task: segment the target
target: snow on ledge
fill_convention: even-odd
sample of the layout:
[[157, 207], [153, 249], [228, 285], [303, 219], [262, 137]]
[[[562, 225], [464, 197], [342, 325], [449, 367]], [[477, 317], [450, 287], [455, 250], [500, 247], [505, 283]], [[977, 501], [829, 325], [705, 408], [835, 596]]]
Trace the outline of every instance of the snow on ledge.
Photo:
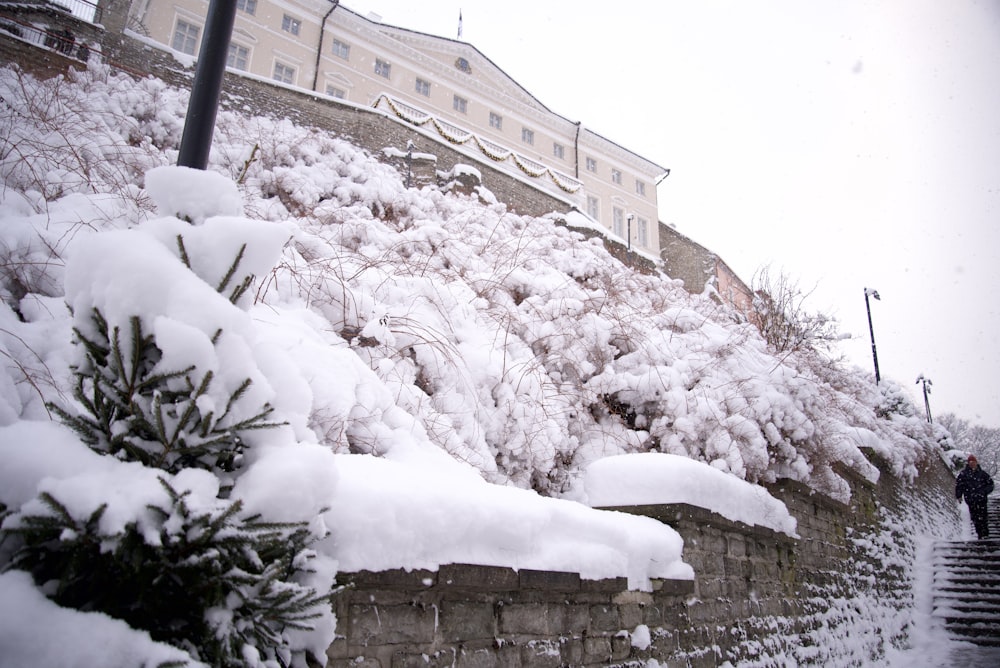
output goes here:
[[592, 507], [611, 507], [683, 503], [712, 511], [732, 521], [741, 522], [750, 526], [762, 526], [797, 538], [797, 522], [789, 513], [784, 503], [774, 497], [764, 488], [747, 482], [704, 463], [677, 455], [658, 453], [639, 453], [609, 457], [595, 461], [586, 468], [581, 489], [577, 494], [583, 502]]

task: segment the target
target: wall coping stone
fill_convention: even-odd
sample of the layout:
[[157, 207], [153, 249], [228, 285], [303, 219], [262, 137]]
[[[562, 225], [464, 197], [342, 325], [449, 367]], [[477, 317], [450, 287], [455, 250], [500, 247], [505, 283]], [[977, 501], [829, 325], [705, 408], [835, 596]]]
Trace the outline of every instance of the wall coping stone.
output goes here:
[[[442, 565], [438, 571], [423, 569], [391, 569], [383, 571], [372, 571], [364, 570], [351, 573], [341, 572], [337, 575], [338, 584], [357, 589], [428, 590], [434, 588], [446, 588], [488, 592], [537, 590], [550, 592], [583, 593], [617, 593], [629, 591], [627, 577], [618, 577], [598, 579], [586, 579], [576, 572], [521, 569], [485, 565], [453, 563]], [[693, 580], [652, 579], [653, 591], [671, 595], [683, 595], [693, 592]]]
[[772, 540], [778, 542], [792, 543], [799, 539], [761, 525], [749, 525], [743, 522], [731, 520], [705, 508], [684, 503], [674, 503], [672, 504], [650, 504], [626, 506], [603, 507], [599, 510], [622, 512], [650, 517], [676, 529], [680, 523], [693, 523], [707, 526], [724, 531], [735, 532]]

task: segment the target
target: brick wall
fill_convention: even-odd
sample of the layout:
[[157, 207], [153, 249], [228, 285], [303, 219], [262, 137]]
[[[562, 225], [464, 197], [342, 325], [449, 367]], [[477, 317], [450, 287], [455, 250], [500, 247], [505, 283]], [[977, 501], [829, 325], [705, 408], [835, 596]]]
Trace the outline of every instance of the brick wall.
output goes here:
[[[349, 588], [336, 599], [338, 639], [328, 652], [331, 668], [479, 667], [642, 666], [651, 658], [669, 666], [714, 667], [729, 661], [751, 660], [764, 648], [780, 656], [784, 639], [839, 622], [823, 602], [832, 597], [849, 598], [868, 587], [891, 606], [913, 607], [913, 592], [909, 591], [906, 563], [879, 563], [858, 547], [886, 532], [885, 514], [912, 512], [958, 522], [951, 498], [955, 478], [941, 461], [929, 462], [917, 482], [910, 489], [882, 465], [882, 478], [876, 486], [841, 470], [853, 488], [851, 503], [843, 504], [816, 493], [798, 482], [780, 481], [769, 490], [784, 502], [798, 522], [798, 538], [732, 521], [698, 507], [680, 504], [607, 509], [651, 516], [675, 528], [684, 539], [684, 559], [695, 569], [694, 581], [657, 581], [652, 592], [627, 591], [623, 578], [587, 582], [574, 573], [543, 572], [474, 565], [447, 565], [438, 570], [343, 574], [337, 578]], [[631, 635], [641, 623], [650, 628], [652, 644], [645, 648], [633, 646]], [[859, 568], [872, 576], [857, 578]]]

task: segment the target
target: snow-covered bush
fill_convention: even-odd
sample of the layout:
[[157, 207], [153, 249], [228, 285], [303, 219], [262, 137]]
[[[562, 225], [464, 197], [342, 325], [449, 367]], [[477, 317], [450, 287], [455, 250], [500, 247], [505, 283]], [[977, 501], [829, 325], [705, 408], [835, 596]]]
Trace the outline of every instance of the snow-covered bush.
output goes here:
[[271, 362], [266, 352], [255, 348], [254, 328], [245, 309], [254, 276], [270, 271], [289, 235], [288, 227], [238, 218], [241, 202], [233, 184], [218, 174], [166, 167], [148, 173], [146, 188], [166, 216], [131, 230], [110, 230], [76, 242], [66, 271], [66, 295], [77, 343], [74, 402], [50, 402], [50, 407], [105, 463], [51, 484], [3, 520], [5, 569], [26, 569], [55, 602], [67, 607], [103, 612], [216, 666], [305, 666], [307, 653], [319, 657], [332, 640], [331, 568], [310, 546], [327, 535], [316, 508], [304, 507], [293, 521], [265, 517], [246, 508], [254, 487], [235, 489], [246, 464], [265, 455], [248, 451], [297, 446], [290, 422], [273, 418], [274, 376], [260, 369]]
[[[103, 520], [110, 507], [106, 501], [84, 518], [46, 491], [34, 502], [25, 505], [3, 531], [17, 540], [18, 546], [6, 568], [28, 571], [58, 605], [79, 610], [99, 611], [128, 623], [132, 628], [146, 630], [154, 640], [174, 645], [215, 666], [259, 665], [259, 660], [280, 660], [280, 665], [289, 665], [293, 652], [286, 635], [289, 630], [309, 631], [328, 605], [328, 596], [296, 581], [309, 572], [315, 553], [308, 545], [314, 540], [305, 523], [294, 525], [264, 522], [258, 517], [246, 517], [240, 500], [230, 502], [190, 489], [178, 492], [165, 477], [160, 477], [161, 491], [146, 507], [146, 513], [121, 527], [109, 529]], [[178, 476], [176, 484], [190, 477]]]

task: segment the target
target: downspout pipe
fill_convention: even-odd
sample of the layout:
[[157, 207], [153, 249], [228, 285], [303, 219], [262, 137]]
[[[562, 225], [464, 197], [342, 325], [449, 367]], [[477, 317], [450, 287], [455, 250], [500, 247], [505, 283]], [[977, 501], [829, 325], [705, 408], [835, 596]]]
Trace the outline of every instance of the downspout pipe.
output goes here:
[[574, 177], [579, 179], [580, 175], [579, 164], [580, 164], [579, 157], [579, 140], [581, 128], [581, 122], [575, 122], [576, 128], [574, 143]]
[[317, 48], [316, 60], [314, 70], [314, 78], [312, 84], [312, 91], [316, 93], [318, 81], [318, 75], [325, 33], [325, 26], [328, 19], [333, 12], [339, 5], [339, 0], [334, 0], [330, 8], [321, 21], [321, 26]]

